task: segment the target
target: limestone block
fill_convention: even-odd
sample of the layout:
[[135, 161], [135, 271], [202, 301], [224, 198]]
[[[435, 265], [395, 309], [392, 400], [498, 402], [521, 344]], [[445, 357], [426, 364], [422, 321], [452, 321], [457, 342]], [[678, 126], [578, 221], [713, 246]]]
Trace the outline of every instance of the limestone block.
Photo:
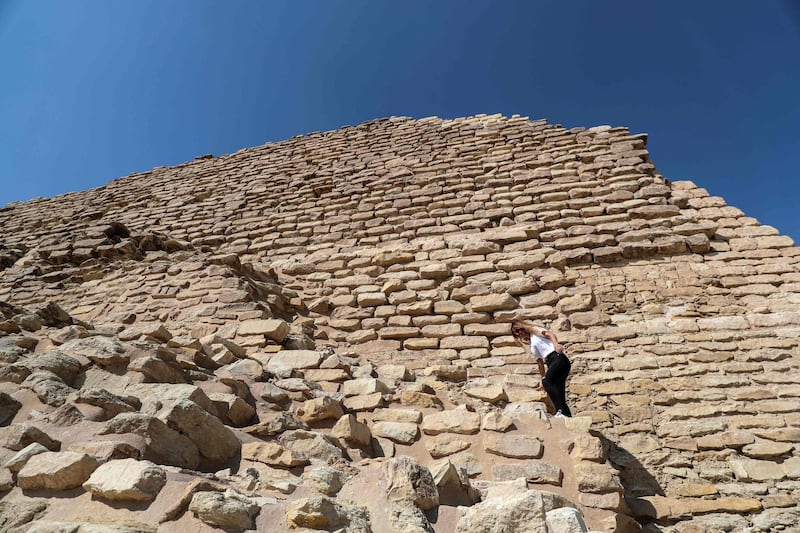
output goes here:
[[384, 462], [384, 470], [388, 485], [387, 494], [390, 501], [405, 501], [412, 502], [422, 510], [428, 510], [439, 506], [439, 493], [430, 471], [410, 457], [402, 456]]
[[357, 298], [357, 302], [360, 307], [374, 307], [386, 304], [388, 300], [386, 296], [383, 292], [373, 292], [371, 293], [364, 293], [358, 294]]
[[490, 533], [496, 531], [524, 531], [532, 533], [548, 533], [544, 504], [539, 491], [527, 490], [506, 497], [490, 498], [467, 508], [456, 524], [456, 533]]
[[428, 413], [424, 415], [423, 421], [421, 427], [422, 431], [428, 435], [437, 435], [441, 433], [473, 434], [478, 432], [480, 425], [480, 415], [469, 411], [463, 408], [456, 409], [435, 413]]
[[469, 396], [491, 403], [495, 403], [502, 400], [506, 399], [505, 393], [502, 387], [498, 385], [484, 384], [479, 384], [470, 384], [464, 388], [464, 393]]
[[266, 366], [267, 371], [283, 377], [287, 377], [291, 374], [293, 370], [315, 368], [319, 367], [322, 357], [322, 353], [312, 350], [283, 350], [271, 356]]
[[445, 349], [452, 349], [461, 350], [475, 348], [490, 348], [489, 338], [482, 336], [452, 336], [443, 338], [440, 341], [440, 348]]
[[404, 422], [380, 421], [374, 423], [372, 427], [372, 434], [379, 437], [383, 437], [400, 444], [412, 444], [417, 438], [419, 434], [419, 429], [417, 423]]
[[343, 403], [345, 408], [351, 411], [371, 411], [380, 407], [383, 403], [383, 395], [380, 391], [374, 393], [361, 395], [349, 396], [345, 398]]
[[339, 419], [343, 414], [343, 410], [341, 402], [329, 396], [323, 396], [307, 400], [298, 408], [296, 412], [299, 418], [305, 422], [309, 423], [313, 423], [328, 419]]
[[290, 526], [296, 528], [323, 529], [331, 531], [338, 530], [343, 530], [354, 533], [370, 533], [368, 515], [366, 509], [358, 506], [341, 503], [335, 499], [324, 496], [313, 497], [300, 499], [292, 502], [286, 507], [286, 519]]
[[474, 312], [490, 312], [504, 310], [516, 309], [520, 304], [514, 297], [507, 293], [501, 294], [492, 294], [473, 296], [470, 299], [470, 309]]
[[519, 478], [523, 478], [532, 483], [536, 483], [560, 485], [563, 474], [561, 470], [558, 466], [539, 460], [516, 464], [494, 464], [492, 467], [492, 479], [496, 481], [511, 481]]
[[236, 333], [241, 336], [252, 335], [263, 335], [276, 342], [280, 343], [284, 341], [289, 332], [289, 326], [285, 321], [278, 319], [254, 319], [241, 322]]
[[546, 524], [548, 531], [564, 533], [584, 533], [589, 531], [581, 513], [577, 509], [569, 507], [562, 507], [560, 508], [551, 510], [546, 512]]
[[34, 490], [46, 489], [55, 490], [66, 490], [81, 486], [98, 466], [98, 462], [92, 456], [75, 452], [45, 452], [31, 457], [19, 472], [17, 478], [18, 486], [23, 489]]
[[367, 425], [358, 421], [355, 416], [351, 414], [347, 414], [340, 418], [331, 430], [332, 434], [350, 444], [358, 446], [367, 446], [371, 441], [372, 435]]
[[384, 394], [389, 392], [389, 389], [385, 383], [379, 379], [367, 377], [368, 378], [360, 378], [346, 381], [342, 383], [341, 392], [346, 396], [367, 395], [369, 394], [380, 393]]
[[599, 464], [594, 462], [581, 460], [575, 463], [574, 467], [574, 471], [578, 486], [578, 490], [582, 492], [600, 493], [613, 492], [623, 492], [623, 487], [616, 472], [608, 464]]
[[193, 402], [188, 400], [179, 400], [165, 407], [159, 414], [159, 418], [185, 435], [197, 446], [201, 456], [211, 465], [221, 465], [239, 453], [241, 445], [234, 433], [217, 418], [211, 415]]
[[485, 437], [485, 447], [488, 452], [497, 455], [505, 457], [521, 459], [540, 459], [543, 453], [543, 445], [541, 440], [535, 437], [524, 435], [508, 434], [502, 435], [490, 434]]
[[151, 501], [156, 497], [166, 482], [166, 473], [164, 469], [148, 461], [139, 461], [135, 459], [113, 460], [99, 466], [83, 484], [84, 489], [91, 492], [93, 496], [112, 501]]
[[229, 530], [248, 530], [253, 528], [253, 519], [260, 512], [260, 507], [250, 499], [232, 492], [225, 493], [208, 491], [202, 491], [194, 494], [187, 508], [200, 520], [207, 524]]
[[37, 443], [51, 451], [58, 451], [61, 445], [60, 441], [53, 439], [47, 434], [35, 426], [28, 424], [13, 424], [4, 428], [0, 429], [0, 446], [15, 451], [20, 451], [32, 444]]
[[288, 468], [308, 464], [309, 462], [308, 458], [274, 442], [250, 442], [242, 445], [241, 454], [243, 460], [253, 461], [277, 467]]

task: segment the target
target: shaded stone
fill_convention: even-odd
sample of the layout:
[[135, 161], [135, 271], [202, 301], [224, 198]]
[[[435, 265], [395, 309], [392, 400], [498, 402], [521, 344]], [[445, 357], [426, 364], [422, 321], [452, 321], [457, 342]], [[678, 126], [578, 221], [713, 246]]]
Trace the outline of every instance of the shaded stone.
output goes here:
[[438, 491], [430, 471], [410, 457], [402, 456], [384, 462], [384, 469], [387, 481], [387, 495], [390, 501], [407, 501], [412, 502], [423, 510], [431, 509], [439, 505], [439, 496]]

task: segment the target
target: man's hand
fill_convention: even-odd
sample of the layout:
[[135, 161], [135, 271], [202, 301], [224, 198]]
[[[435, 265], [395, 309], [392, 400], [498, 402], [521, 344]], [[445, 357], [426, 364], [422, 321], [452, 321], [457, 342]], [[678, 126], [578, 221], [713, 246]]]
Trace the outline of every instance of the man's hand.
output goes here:
[[563, 345], [559, 344], [560, 343], [555, 343], [554, 346], [555, 351], [559, 353], [564, 353], [564, 349]]

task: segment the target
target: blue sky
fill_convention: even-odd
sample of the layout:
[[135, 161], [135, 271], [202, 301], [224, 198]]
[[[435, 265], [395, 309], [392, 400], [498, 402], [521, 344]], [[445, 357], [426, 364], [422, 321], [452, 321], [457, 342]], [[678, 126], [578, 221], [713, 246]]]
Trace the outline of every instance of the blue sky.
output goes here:
[[431, 1], [321, 0], [317, 1], [97, 0], [66, 1], [0, 0], [0, 204], [94, 187], [133, 172], [179, 163], [207, 153], [218, 155], [312, 131], [326, 130], [390, 115], [455, 117], [483, 113], [520, 114], [569, 126], [619, 125], [650, 134], [649, 148], [659, 170], [671, 180], [691, 179], [751, 215], [800, 241], [800, 56], [800, 4], [796, 0], [664, 1]]

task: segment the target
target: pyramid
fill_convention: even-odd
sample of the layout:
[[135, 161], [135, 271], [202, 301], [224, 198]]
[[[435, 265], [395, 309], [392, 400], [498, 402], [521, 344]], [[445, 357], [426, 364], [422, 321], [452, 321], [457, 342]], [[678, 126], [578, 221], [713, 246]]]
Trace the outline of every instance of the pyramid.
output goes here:
[[[609, 126], [570, 129], [520, 116], [482, 115], [457, 119], [392, 117], [128, 176], [94, 189], [0, 207], [0, 462], [0, 530], [113, 526], [115, 531], [319, 530], [372, 531], [768, 531], [795, 527], [800, 517], [800, 251], [791, 240], [689, 181], [669, 181], [658, 172], [646, 147], [647, 135]], [[557, 420], [539, 383], [537, 365], [509, 333], [514, 319], [526, 319], [556, 332], [572, 362], [567, 396], [575, 417]]]

